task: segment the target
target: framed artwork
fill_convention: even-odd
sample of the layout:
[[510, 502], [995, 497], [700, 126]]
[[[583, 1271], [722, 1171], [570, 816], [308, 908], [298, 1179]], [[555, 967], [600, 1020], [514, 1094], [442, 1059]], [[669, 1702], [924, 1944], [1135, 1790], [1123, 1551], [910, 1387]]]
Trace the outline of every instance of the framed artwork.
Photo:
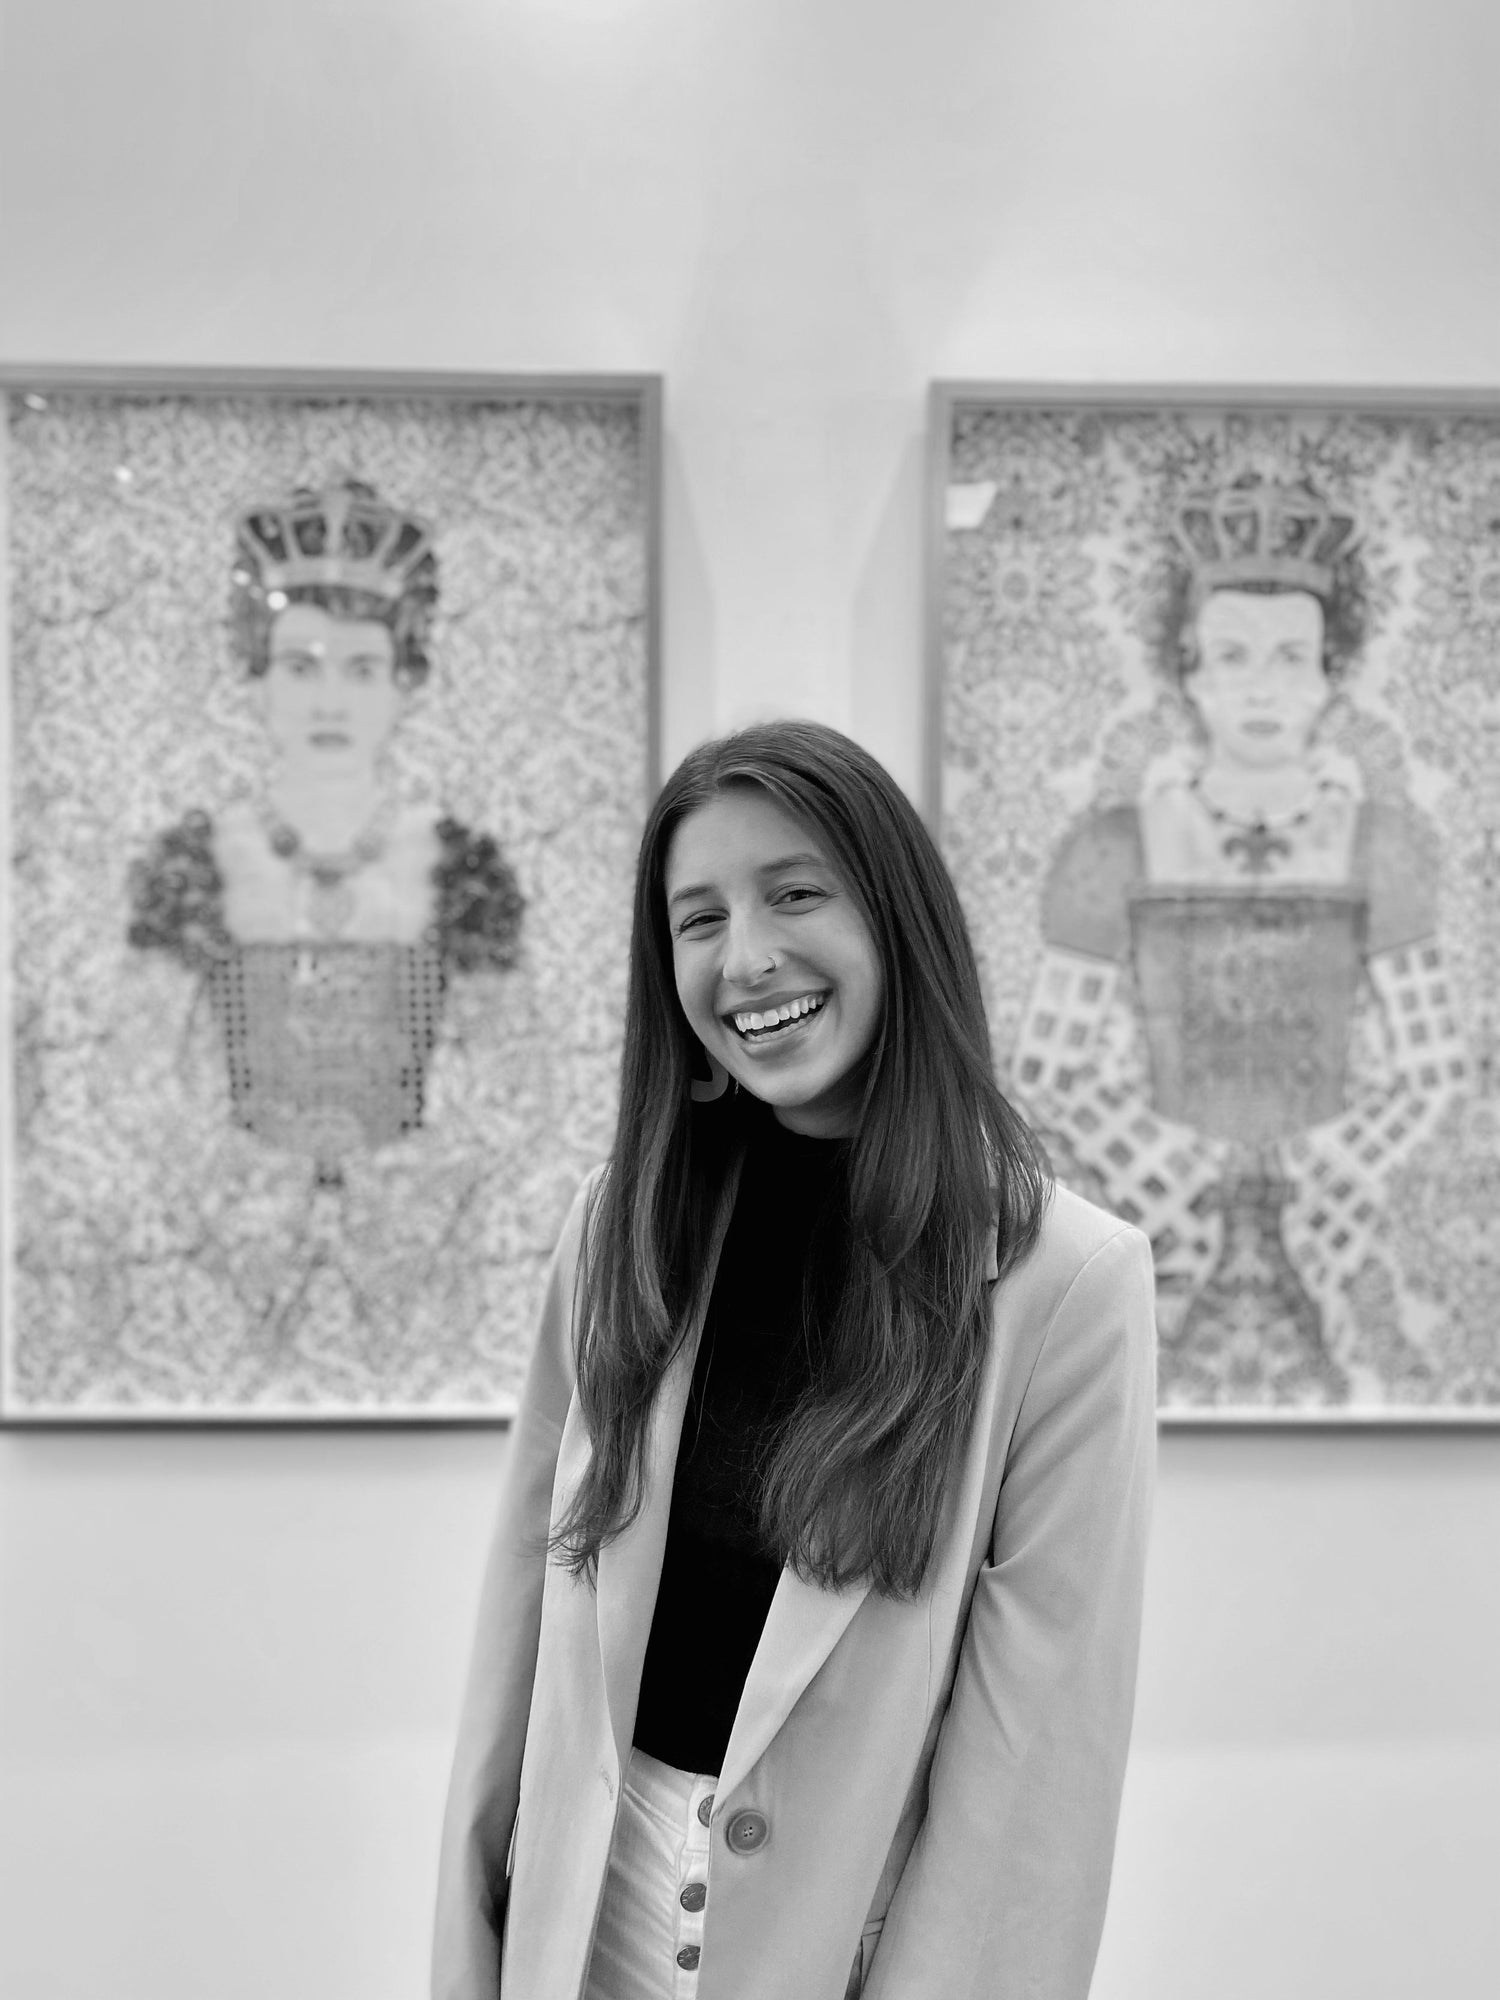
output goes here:
[[1059, 1180], [1145, 1229], [1158, 1276], [1160, 1410], [1168, 1422], [1495, 1422], [1500, 1405], [1500, 397], [1300, 390], [1096, 390], [938, 384], [931, 408], [928, 806], [972, 923], [1006, 1087], [1043, 1137]]
[[552, 1245], [578, 1180], [611, 1144], [635, 846], [656, 779], [659, 384], [653, 380], [74, 370], [8, 371], [4, 449], [9, 830], [0, 1415], [11, 1424], [497, 1420], [513, 1414]]

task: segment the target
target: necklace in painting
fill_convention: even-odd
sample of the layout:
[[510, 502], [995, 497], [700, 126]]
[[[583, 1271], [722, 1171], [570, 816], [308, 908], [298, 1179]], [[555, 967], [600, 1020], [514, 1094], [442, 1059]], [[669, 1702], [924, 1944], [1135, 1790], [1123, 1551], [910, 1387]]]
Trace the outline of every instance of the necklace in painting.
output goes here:
[[331, 939], [341, 936], [354, 915], [356, 900], [350, 877], [379, 858], [386, 848], [395, 815], [395, 802], [386, 800], [352, 842], [343, 850], [314, 852], [308, 849], [299, 831], [268, 808], [263, 815], [268, 839], [273, 852], [290, 864], [296, 876], [307, 885], [307, 916], [317, 937]]
[[1245, 873], [1257, 878], [1270, 873], [1276, 859], [1290, 857], [1294, 847], [1288, 835], [1310, 823], [1317, 807], [1328, 793], [1339, 789], [1332, 779], [1321, 778], [1301, 805], [1289, 812], [1278, 815], [1256, 814], [1244, 817], [1233, 814], [1210, 798], [1200, 772], [1190, 778], [1188, 788], [1211, 821], [1219, 828], [1227, 830], [1221, 841], [1221, 852]]

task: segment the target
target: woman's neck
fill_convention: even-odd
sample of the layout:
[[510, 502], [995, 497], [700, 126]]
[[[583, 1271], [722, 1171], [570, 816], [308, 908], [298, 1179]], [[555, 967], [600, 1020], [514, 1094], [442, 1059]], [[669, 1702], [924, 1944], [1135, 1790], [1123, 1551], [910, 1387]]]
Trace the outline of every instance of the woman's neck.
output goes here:
[[1301, 809], [1319, 789], [1316, 772], [1303, 762], [1266, 767], [1247, 766], [1211, 753], [1198, 779], [1203, 792], [1213, 805], [1240, 819], [1273, 818]]
[[368, 769], [339, 775], [321, 775], [315, 779], [303, 773], [282, 771], [271, 787], [269, 801], [273, 813], [299, 836], [307, 848], [318, 853], [337, 853], [349, 847], [375, 818], [383, 804], [384, 792], [377, 772]]

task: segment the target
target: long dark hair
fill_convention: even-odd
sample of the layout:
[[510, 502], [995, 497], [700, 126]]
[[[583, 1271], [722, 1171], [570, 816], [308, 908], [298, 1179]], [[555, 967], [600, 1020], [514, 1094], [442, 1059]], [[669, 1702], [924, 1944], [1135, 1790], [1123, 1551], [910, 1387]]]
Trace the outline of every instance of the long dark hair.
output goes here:
[[836, 730], [804, 721], [779, 721], [749, 728], [693, 750], [666, 783], [646, 823], [636, 874], [617, 1139], [589, 1221], [574, 1333], [580, 1398], [592, 1441], [591, 1464], [552, 1544], [577, 1574], [592, 1570], [601, 1546], [633, 1521], [643, 1499], [647, 1428], [660, 1381], [686, 1335], [710, 1253], [714, 1220], [743, 1126], [732, 1096], [695, 1106], [689, 1085], [705, 1059], [677, 1000], [664, 886], [669, 843], [683, 819], [731, 787], [756, 786], [817, 836], [863, 912], [883, 967], [884, 1002], [858, 1127], [847, 1146], [847, 1256], [841, 1300], [814, 1345], [814, 1380], [769, 1446], [759, 1494], [762, 1534], [806, 1578], [833, 1587], [866, 1575], [887, 1594], [916, 1592], [939, 1531], [949, 1476], [967, 1438], [990, 1329], [986, 1261], [994, 1245], [1002, 1272], [1035, 1242], [1049, 1184], [1036, 1141], [995, 1083], [977, 968], [957, 894], [936, 846], [901, 789], [871, 756]]

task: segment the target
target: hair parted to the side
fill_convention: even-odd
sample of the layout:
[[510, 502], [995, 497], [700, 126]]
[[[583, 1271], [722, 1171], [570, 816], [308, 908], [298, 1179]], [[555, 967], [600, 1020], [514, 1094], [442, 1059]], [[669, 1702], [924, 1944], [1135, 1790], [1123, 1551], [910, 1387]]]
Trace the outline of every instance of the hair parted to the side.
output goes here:
[[601, 1546], [628, 1525], [642, 1505], [649, 1414], [666, 1369], [685, 1338], [709, 1253], [715, 1214], [740, 1143], [744, 1112], [733, 1094], [695, 1106], [689, 1084], [705, 1059], [677, 1000], [664, 885], [670, 843], [681, 821], [731, 787], [756, 786], [812, 832], [844, 879], [872, 932], [883, 972], [884, 1004], [858, 1129], [846, 1145], [848, 1254], [841, 1302], [813, 1345], [814, 1380], [768, 1452], [759, 1499], [764, 1536], [805, 1578], [835, 1586], [865, 1575], [889, 1595], [917, 1591], [939, 1531], [948, 1480], [968, 1434], [989, 1334], [988, 1250], [996, 1244], [1002, 1272], [1035, 1242], [1049, 1186], [1040, 1147], [995, 1083], [977, 967], [955, 886], [922, 820], [884, 767], [845, 735], [812, 722], [779, 720], [700, 745], [669, 778], [649, 815], [637, 860], [617, 1139], [587, 1228], [574, 1334], [580, 1398], [592, 1441], [591, 1463], [552, 1544], [576, 1573], [592, 1572]]

